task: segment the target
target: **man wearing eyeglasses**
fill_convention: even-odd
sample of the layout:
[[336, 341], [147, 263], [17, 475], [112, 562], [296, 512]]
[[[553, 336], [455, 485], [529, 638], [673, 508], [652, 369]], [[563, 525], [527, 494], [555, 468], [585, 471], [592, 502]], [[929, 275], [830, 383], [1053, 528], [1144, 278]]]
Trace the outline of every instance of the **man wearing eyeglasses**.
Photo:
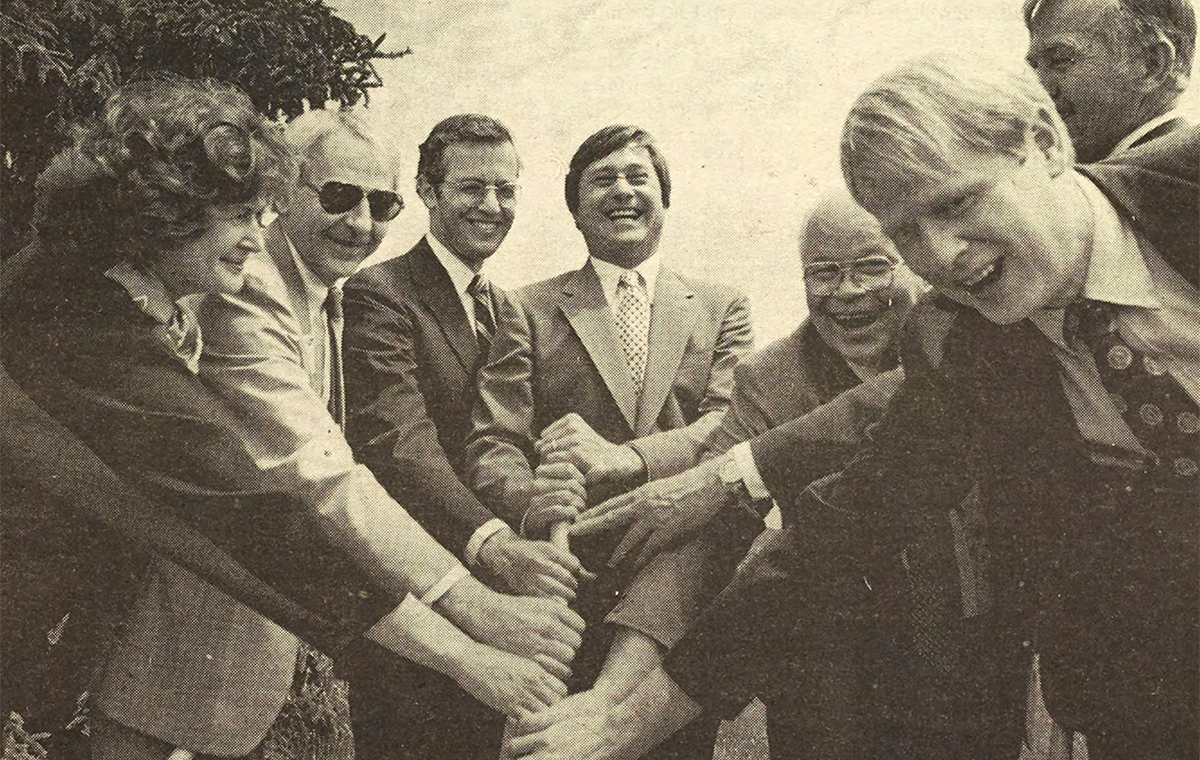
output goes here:
[[[520, 163], [508, 129], [495, 118], [465, 113], [438, 122], [419, 149], [417, 192], [429, 212], [429, 232], [405, 255], [369, 267], [346, 283], [346, 369], [348, 409], [347, 439], [358, 457], [399, 502], [403, 503], [428, 530], [476, 572], [503, 592], [549, 598], [573, 598], [578, 561], [547, 542], [522, 539], [483, 505], [460, 480], [456, 468], [468, 428], [475, 373], [485, 359], [495, 326], [495, 311], [506, 295], [488, 281], [481, 270], [507, 236], [515, 218]], [[431, 747], [427, 756], [484, 757], [498, 753], [504, 716], [485, 709], [456, 689], [430, 685], [423, 690], [422, 701], [439, 706], [432, 721], [456, 741], [452, 746]], [[366, 699], [379, 727], [393, 725], [385, 692]], [[382, 730], [378, 747], [360, 744], [360, 757], [387, 757], [389, 736]], [[380, 661], [380, 670], [394, 666]]]
[[[285, 135], [299, 163], [298, 179], [265, 235], [266, 255], [247, 264], [247, 286], [238, 296], [207, 298], [200, 310], [205, 342], [200, 374], [246, 422], [248, 440], [261, 468], [296, 468], [296, 476], [326, 485], [321, 514], [370, 527], [373, 512], [408, 509], [412, 501], [394, 499], [353, 455], [344, 435], [345, 411], [340, 282], [377, 248], [404, 205], [396, 191], [397, 175], [385, 152], [356, 113], [317, 110], [295, 119]], [[461, 737], [472, 735], [438, 720], [442, 693], [476, 704], [442, 673], [449, 675], [489, 707], [511, 713], [556, 700], [583, 622], [553, 601], [503, 595], [484, 587], [461, 566], [422, 600], [406, 599], [404, 614], [427, 622], [408, 626], [418, 645], [405, 651], [421, 665], [406, 662], [379, 648], [352, 647], [339, 656], [338, 669], [352, 684], [351, 715], [359, 756], [377, 758], [460, 756]], [[253, 646], [243, 641], [227, 649], [237, 657], [230, 667], [263, 674], [258, 690], [233, 694], [213, 688], [214, 697], [240, 707], [226, 710], [231, 726], [261, 735], [284, 702], [297, 658], [296, 639], [279, 628], [273, 640]], [[302, 703], [317, 703], [317, 711], [336, 709], [338, 697], [319, 656], [303, 648], [297, 681]], [[239, 616], [254, 614], [229, 600], [207, 596], [202, 619], [207, 626], [237, 632]], [[446, 617], [476, 641], [509, 651], [477, 646], [435, 613]], [[475, 709], [485, 717], [492, 712], [480, 704]]]
[[[617, 125], [603, 128], [584, 141], [572, 159], [565, 183], [566, 201], [590, 255], [583, 268], [522, 288], [499, 312], [497, 335], [488, 364], [480, 371], [473, 432], [465, 456], [467, 477], [483, 501], [529, 538], [547, 539], [555, 522], [569, 522], [586, 503], [690, 466], [698, 445], [719, 422], [728, 405], [735, 363], [752, 347], [753, 338], [746, 298], [729, 287], [682, 276], [665, 265], [659, 242], [671, 196], [669, 166], [650, 135], [635, 126]], [[577, 605], [590, 627], [574, 667], [574, 683], [590, 687], [608, 650], [609, 631], [603, 624], [629, 577], [603, 572], [598, 579], [583, 581]], [[637, 619], [646, 621], [649, 637], [689, 607], [697, 577], [685, 569], [672, 573], [642, 579], [657, 592], [638, 596], [649, 608]], [[711, 754], [716, 722], [694, 736], [685, 737], [669, 753], [692, 758]], [[612, 546], [582, 541], [572, 548], [593, 571], [601, 568]], [[690, 551], [678, 559], [687, 566], [693, 560]]]

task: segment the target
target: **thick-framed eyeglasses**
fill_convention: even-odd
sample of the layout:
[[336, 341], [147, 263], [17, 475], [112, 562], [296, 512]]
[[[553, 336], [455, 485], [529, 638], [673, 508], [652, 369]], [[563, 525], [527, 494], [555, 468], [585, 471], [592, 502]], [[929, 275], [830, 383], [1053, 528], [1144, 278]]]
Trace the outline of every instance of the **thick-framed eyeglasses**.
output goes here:
[[865, 257], [844, 263], [832, 262], [817, 262], [807, 265], [804, 270], [804, 278], [807, 290], [812, 295], [818, 297], [827, 297], [837, 292], [845, 278], [854, 283], [867, 292], [879, 291], [888, 288], [893, 284], [897, 262], [885, 256], [878, 255]]
[[357, 207], [365, 196], [367, 200], [371, 218], [378, 223], [393, 220], [405, 206], [403, 200], [397, 192], [378, 189], [369, 189], [351, 184], [333, 181], [329, 181], [319, 187], [306, 182], [305, 186], [314, 191], [324, 211], [330, 214], [343, 214]]
[[473, 180], [466, 180], [462, 181], [445, 181], [439, 184], [447, 185], [460, 194], [468, 198], [475, 203], [482, 203], [490, 192], [495, 192], [498, 204], [507, 205], [515, 202], [519, 194], [520, 186], [512, 183], [485, 183]]

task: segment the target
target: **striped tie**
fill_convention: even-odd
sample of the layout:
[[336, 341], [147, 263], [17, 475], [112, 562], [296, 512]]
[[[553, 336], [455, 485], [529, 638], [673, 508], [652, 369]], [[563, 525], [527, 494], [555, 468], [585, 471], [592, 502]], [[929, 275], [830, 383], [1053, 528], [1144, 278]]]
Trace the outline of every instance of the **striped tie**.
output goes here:
[[329, 346], [328, 358], [329, 380], [329, 400], [328, 407], [331, 415], [340, 427], [345, 428], [345, 407], [344, 380], [342, 368], [341, 339], [344, 318], [343, 311], [343, 291], [338, 287], [332, 287], [329, 291], [325, 304], [328, 328]]
[[481, 356], [486, 357], [491, 345], [495, 329], [495, 325], [491, 302], [490, 285], [485, 277], [481, 274], [476, 274], [467, 289], [467, 293], [473, 298], [475, 333]]

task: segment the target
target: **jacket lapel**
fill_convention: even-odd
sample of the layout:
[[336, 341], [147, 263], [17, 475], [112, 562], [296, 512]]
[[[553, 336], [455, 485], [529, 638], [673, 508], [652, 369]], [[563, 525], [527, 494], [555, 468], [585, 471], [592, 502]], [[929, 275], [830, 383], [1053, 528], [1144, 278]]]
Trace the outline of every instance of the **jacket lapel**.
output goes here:
[[407, 256], [415, 290], [446, 338], [467, 375], [471, 375], [478, 359], [479, 348], [458, 295], [448, 274], [423, 237]]
[[300, 322], [299, 327], [303, 330], [308, 330], [317, 322], [310, 310], [304, 283], [291, 252], [291, 249], [278, 221], [268, 228], [265, 239], [267, 254], [272, 260], [286, 288], [290, 306], [293, 313]]
[[564, 290], [565, 297], [560, 309], [580, 340], [631, 429], [636, 430], [637, 401], [638, 395], [618, 338], [614, 317], [604, 296], [598, 276], [589, 262], [569, 279]]
[[694, 294], [675, 273], [665, 269], [659, 275], [653, 300], [648, 352], [644, 383], [636, 417], [635, 434], [639, 438], [654, 432], [655, 423], [673, 385], [698, 312]]

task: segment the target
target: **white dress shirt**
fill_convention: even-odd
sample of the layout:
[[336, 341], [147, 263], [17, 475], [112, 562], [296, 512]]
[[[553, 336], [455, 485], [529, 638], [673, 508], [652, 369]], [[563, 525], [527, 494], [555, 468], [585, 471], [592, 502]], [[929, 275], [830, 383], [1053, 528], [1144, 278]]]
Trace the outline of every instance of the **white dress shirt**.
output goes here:
[[[598, 276], [607, 302], [611, 309], [615, 306], [617, 293], [621, 276], [625, 272], [630, 270], [600, 259], [590, 255], [589, 259]], [[661, 269], [661, 257], [660, 253], [656, 253], [631, 270], [640, 274], [645, 284], [648, 303], [653, 304], [656, 282]]]

